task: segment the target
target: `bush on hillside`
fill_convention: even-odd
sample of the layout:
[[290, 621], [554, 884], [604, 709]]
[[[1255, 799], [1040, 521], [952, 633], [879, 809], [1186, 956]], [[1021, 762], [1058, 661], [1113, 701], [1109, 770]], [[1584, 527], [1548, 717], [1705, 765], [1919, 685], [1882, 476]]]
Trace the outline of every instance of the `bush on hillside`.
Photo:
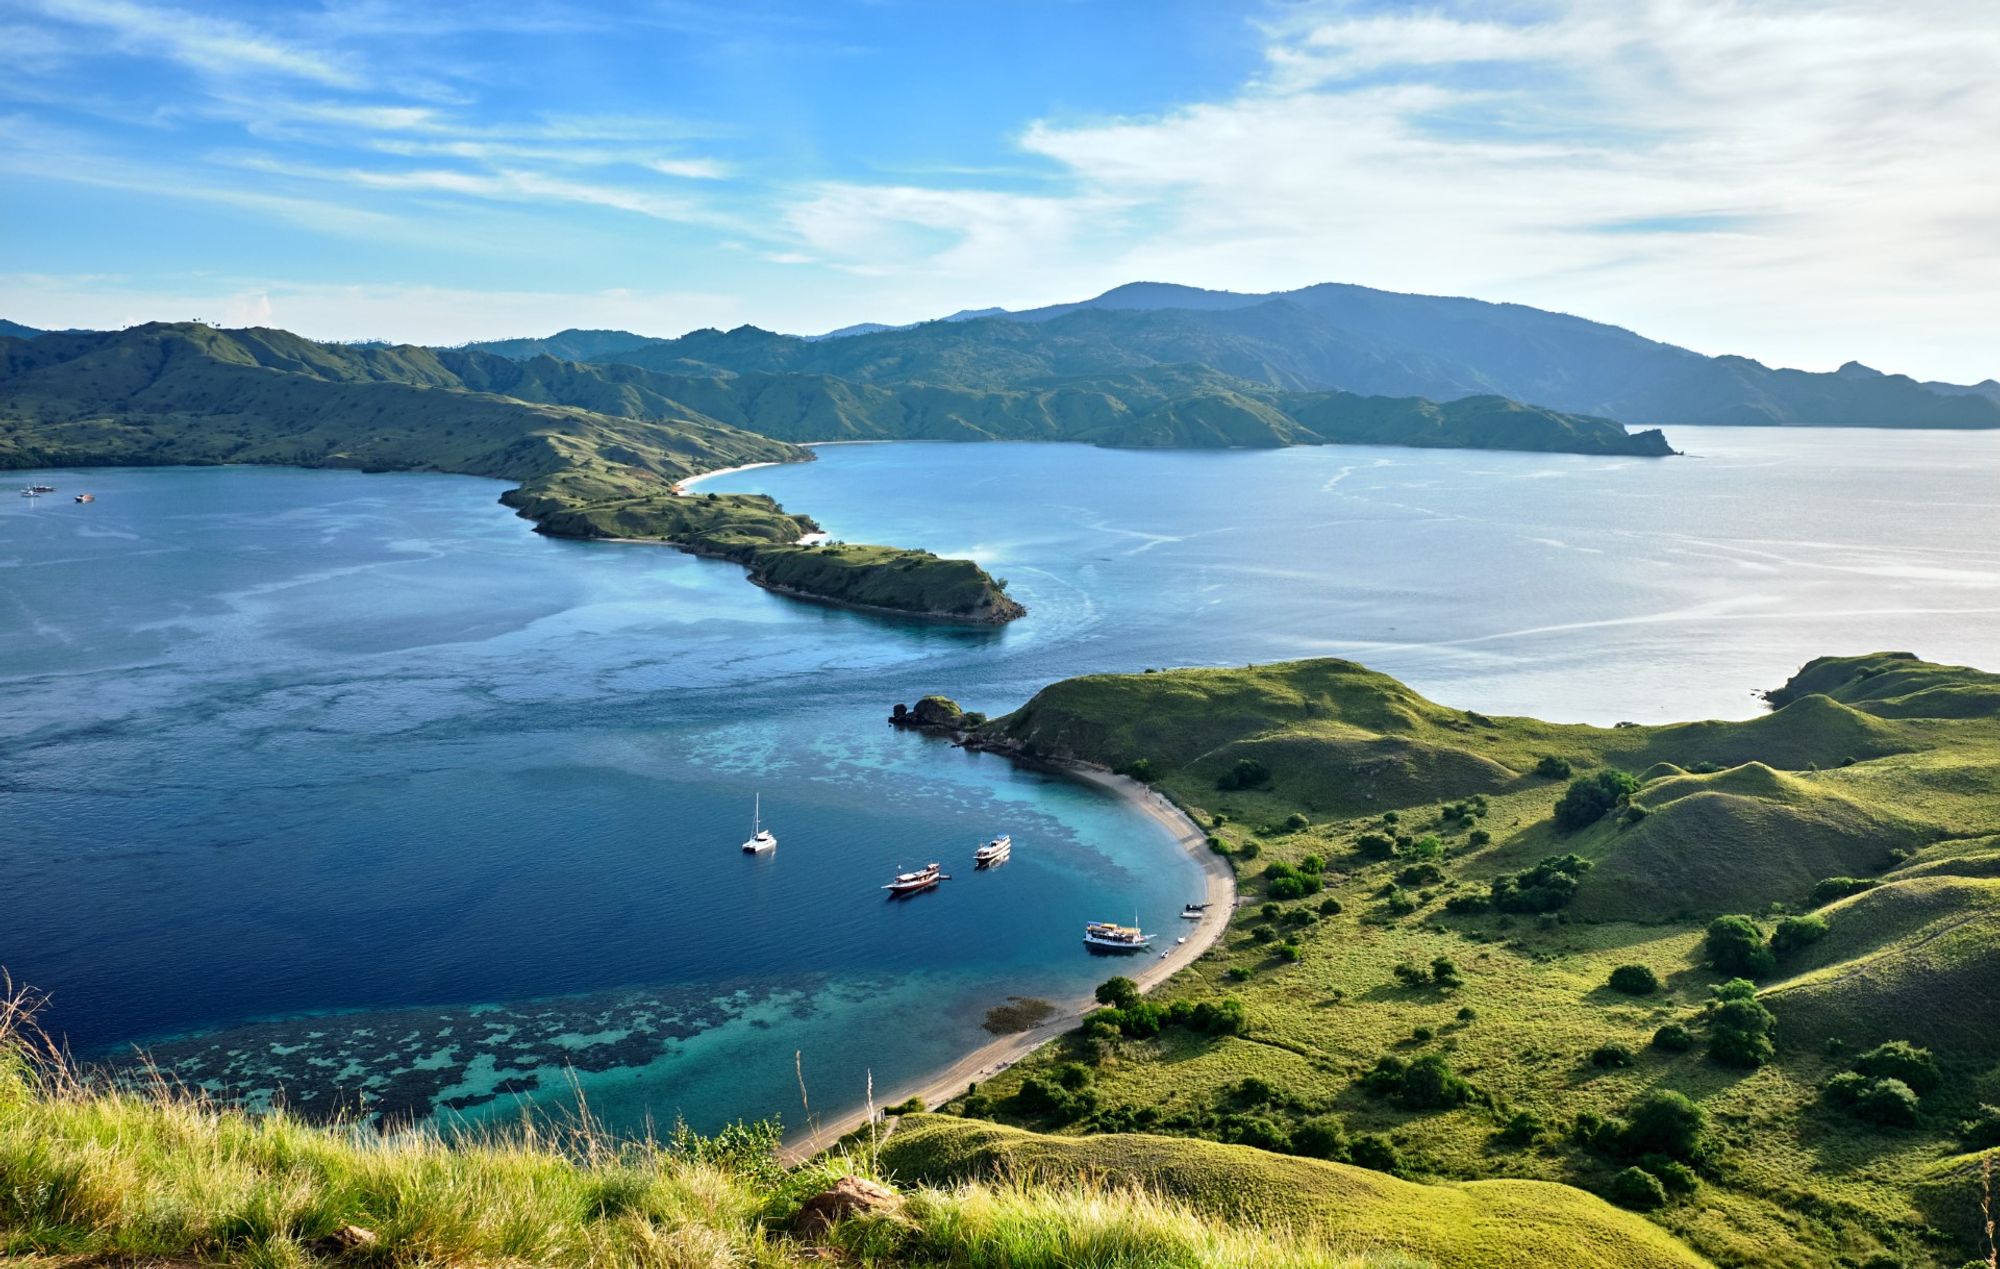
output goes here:
[[1642, 1168], [1631, 1166], [1614, 1176], [1610, 1185], [1609, 1197], [1620, 1205], [1636, 1210], [1653, 1210], [1665, 1205], [1668, 1197], [1661, 1181]]
[[1671, 1197], [1688, 1197], [1699, 1189], [1699, 1178], [1691, 1167], [1680, 1161], [1649, 1153], [1641, 1158], [1638, 1165], [1658, 1179]]
[[1654, 971], [1647, 966], [1635, 964], [1627, 964], [1615, 968], [1610, 975], [1608, 984], [1612, 989], [1625, 994], [1637, 996], [1649, 995], [1659, 990], [1660, 982]]
[[1388, 1098], [1404, 1108], [1415, 1110], [1454, 1108], [1472, 1100], [1474, 1093], [1471, 1085], [1453, 1071], [1449, 1063], [1441, 1054], [1430, 1053], [1406, 1063], [1394, 1055], [1384, 1056], [1361, 1081], [1362, 1088], [1371, 1095]]
[[1430, 970], [1431, 981], [1436, 985], [1443, 988], [1451, 988], [1463, 985], [1458, 968], [1453, 960], [1441, 954], [1432, 960]]
[[1591, 1052], [1590, 1061], [1593, 1066], [1600, 1068], [1626, 1068], [1635, 1065], [1636, 1058], [1632, 1051], [1624, 1045], [1616, 1042], [1603, 1043]]
[[1502, 1128], [1495, 1134], [1496, 1140], [1509, 1145], [1525, 1147], [1534, 1143], [1548, 1129], [1545, 1121], [1532, 1110], [1520, 1110], [1512, 1114]]
[[1318, 911], [1322, 917], [1330, 917], [1340, 914], [1343, 910], [1343, 906], [1337, 898], [1327, 897], [1322, 900], [1318, 906]]
[[1420, 860], [1436, 860], [1442, 858], [1444, 851], [1443, 841], [1434, 834], [1428, 834], [1413, 842], [1409, 848], [1409, 854]]
[[1255, 789], [1266, 787], [1271, 783], [1271, 776], [1267, 767], [1261, 762], [1253, 758], [1239, 758], [1232, 768], [1217, 780], [1217, 788], [1226, 791]]
[[1763, 977], [1775, 969], [1776, 959], [1765, 942], [1762, 931], [1751, 917], [1743, 915], [1726, 915], [1714, 919], [1707, 929], [1704, 946], [1709, 963], [1719, 972], [1752, 978]]
[[1379, 832], [1366, 832], [1356, 837], [1355, 846], [1357, 851], [1372, 858], [1385, 859], [1395, 855], [1396, 844], [1393, 837]]
[[1452, 915], [1466, 916], [1483, 914], [1492, 908], [1492, 900], [1490, 895], [1473, 893], [1450, 896], [1446, 901], [1445, 910]]
[[1823, 879], [1815, 884], [1811, 893], [1811, 901], [1814, 906], [1823, 906], [1852, 895], [1874, 888], [1878, 883], [1871, 879], [1857, 878], [1846, 876], [1837, 876]]
[[1476, 848], [1485, 846], [1492, 841], [1492, 833], [1484, 828], [1472, 830], [1468, 835], [1467, 844], [1471, 847]]
[[1336, 1116], [1322, 1115], [1302, 1122], [1291, 1134], [1292, 1153], [1309, 1157], [1328, 1160], [1341, 1160], [1348, 1153], [1348, 1140], [1342, 1123]]
[[1582, 875], [1592, 868], [1592, 862], [1574, 854], [1546, 857], [1533, 868], [1522, 872], [1495, 877], [1491, 885], [1491, 899], [1494, 906], [1504, 912], [1537, 913], [1552, 912], [1567, 905], [1576, 893]]
[[1399, 884], [1410, 886], [1436, 885], [1444, 882], [1445, 874], [1435, 863], [1425, 862], [1408, 866], [1400, 870], [1396, 875], [1396, 879]]
[[1143, 783], [1151, 783], [1157, 777], [1151, 759], [1141, 757], [1117, 769], [1117, 773]]
[[1769, 943], [1770, 949], [1778, 959], [1785, 959], [1825, 937], [1829, 927], [1824, 917], [1817, 915], [1783, 917], [1773, 931]]
[[1677, 1022], [1669, 1022], [1656, 1029], [1651, 1041], [1652, 1045], [1664, 1051], [1676, 1053], [1690, 1051], [1694, 1047], [1696, 1036], [1684, 1025]]
[[1853, 1068], [1862, 1074], [1876, 1078], [1898, 1080], [1921, 1096], [1934, 1091], [1943, 1080], [1931, 1051], [1901, 1040], [1886, 1042], [1858, 1058]]
[[1596, 822], [1608, 812], [1623, 803], [1640, 785], [1632, 774], [1608, 768], [1573, 780], [1554, 809], [1555, 825], [1562, 832], [1573, 832]]
[[1317, 893], [1324, 887], [1320, 875], [1311, 873], [1294, 873], [1275, 879], [1269, 884], [1267, 892], [1273, 899], [1289, 901], [1304, 898]]
[[1292, 1134], [1282, 1125], [1266, 1115], [1226, 1115], [1219, 1124], [1221, 1140], [1230, 1144], [1245, 1145], [1275, 1152], [1289, 1153], [1293, 1146]]
[[1958, 1133], [1969, 1150], [1982, 1150], [2000, 1146], [2000, 1107], [1982, 1103], [1971, 1118], [1959, 1122]]
[[1632, 1155], [1656, 1155], [1689, 1163], [1699, 1162], [1706, 1151], [1706, 1115], [1702, 1109], [1683, 1094], [1668, 1089], [1654, 1089], [1636, 1100], [1628, 1112], [1626, 1123], [1618, 1138], [1619, 1146]]
[[1372, 1133], [1357, 1135], [1351, 1142], [1348, 1149], [1348, 1161], [1353, 1165], [1394, 1175], [1400, 1175], [1403, 1170], [1403, 1162], [1399, 1152], [1392, 1140], [1383, 1134]]
[[1295, 832], [1301, 831], [1310, 827], [1310, 820], [1303, 813], [1295, 812], [1287, 816], [1283, 824], [1283, 828], [1288, 831]]
[[1324, 874], [1326, 861], [1322, 855], [1315, 853], [1309, 853], [1301, 859], [1298, 868], [1299, 872], [1316, 875]]
[[1874, 1078], [1857, 1071], [1848, 1071], [1835, 1076], [1823, 1087], [1823, 1098], [1831, 1105], [1867, 1122], [1885, 1126], [1906, 1127], [1915, 1125], [1919, 1119], [1919, 1096], [1909, 1085], [1896, 1078]]
[[1569, 779], [1573, 774], [1572, 764], [1566, 759], [1552, 755], [1547, 755], [1540, 758], [1535, 768], [1535, 775], [1549, 779]]
[[1709, 1056], [1723, 1065], [1747, 1069], [1759, 1067], [1769, 1061], [1775, 1052], [1770, 1035], [1775, 1019], [1769, 1010], [1753, 998], [1736, 997], [1724, 1000], [1716, 1006], [1710, 1020]]

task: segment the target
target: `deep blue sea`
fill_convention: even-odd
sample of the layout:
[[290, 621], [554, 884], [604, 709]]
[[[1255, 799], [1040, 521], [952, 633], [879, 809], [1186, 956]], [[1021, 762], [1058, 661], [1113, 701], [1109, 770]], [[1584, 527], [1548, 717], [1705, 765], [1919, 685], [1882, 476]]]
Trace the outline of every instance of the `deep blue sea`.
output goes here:
[[[53, 995], [44, 1020], [85, 1054], [115, 1055], [139, 1041], [185, 1077], [245, 1093], [478, 1118], [587, 1098], [617, 1127], [800, 1112], [794, 1054], [819, 1110], [910, 1081], [977, 1045], [984, 1011], [1011, 995], [1070, 996], [1106, 974], [1077, 941], [1083, 920], [1133, 917], [1169, 931], [1199, 872], [1157, 829], [1096, 792], [887, 728], [888, 707], [934, 690], [1000, 713], [1056, 678], [1093, 671], [1340, 654], [1365, 661], [1454, 706], [1600, 722], [1753, 714], [1765, 689], [1812, 655], [1904, 647], [1937, 659], [2000, 664], [2000, 435], [1837, 430], [1673, 429], [1686, 459], [1640, 460], [1349, 447], [1232, 453], [1120, 452], [1073, 446], [901, 444], [823, 447], [817, 463], [728, 473], [703, 488], [769, 491], [841, 536], [972, 555], [1005, 578], [1032, 614], [1001, 632], [925, 627], [790, 601], [748, 586], [738, 568], [656, 547], [546, 540], [494, 501], [504, 485], [475, 478], [216, 468], [17, 473], [0, 500], [0, 966]], [[909, 903], [885, 902], [880, 882], [935, 857], [955, 880]], [[756, 791], [782, 844], [771, 859], [740, 855]], [[967, 867], [975, 843], [1002, 830], [1016, 838], [1014, 861], [988, 876]], [[41, 501], [12, 496], [31, 479], [60, 487]]]

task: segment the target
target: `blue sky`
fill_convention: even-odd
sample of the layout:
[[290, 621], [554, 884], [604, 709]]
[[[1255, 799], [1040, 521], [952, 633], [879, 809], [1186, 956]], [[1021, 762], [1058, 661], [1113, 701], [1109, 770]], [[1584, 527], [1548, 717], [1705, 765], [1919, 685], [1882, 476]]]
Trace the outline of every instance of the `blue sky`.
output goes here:
[[109, 326], [162, 317], [279, 324], [316, 336], [453, 342], [586, 324], [664, 334], [746, 322], [793, 331], [1077, 298], [1138, 278], [1265, 291], [1329, 280], [1519, 301], [1609, 320], [1692, 347], [1823, 369], [1851, 357], [1918, 375], [1970, 379], [2000, 372], [1992, 298], [2000, 292], [2000, 186], [1988, 161], [2000, 136], [1996, 6], [1937, 0], [1905, 5], [1667, 0], [1410, 4], [1069, 0], [430, 5], [364, 0], [243, 4], [106, 0], [0, 0], [0, 314], [33, 324]]

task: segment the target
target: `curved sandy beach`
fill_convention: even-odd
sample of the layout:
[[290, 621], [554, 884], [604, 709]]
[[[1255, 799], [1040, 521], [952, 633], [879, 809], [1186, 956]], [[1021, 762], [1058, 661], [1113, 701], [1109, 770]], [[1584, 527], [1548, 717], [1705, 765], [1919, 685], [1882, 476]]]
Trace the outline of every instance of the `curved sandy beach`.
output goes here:
[[[1204, 868], [1206, 913], [1187, 933], [1187, 942], [1173, 946], [1168, 957], [1150, 957], [1129, 974], [1143, 991], [1151, 989], [1194, 961], [1224, 934], [1236, 903], [1235, 875], [1226, 860], [1208, 848], [1206, 833], [1166, 797], [1138, 781], [1090, 766], [1064, 765], [1063, 773], [1107, 790], [1164, 827]], [[1057, 1014], [1032, 1030], [997, 1037], [920, 1081], [875, 1092], [876, 1108], [900, 1104], [914, 1097], [933, 1107], [963, 1093], [968, 1085], [1005, 1070], [1033, 1050], [1073, 1028], [1098, 1003], [1088, 996], [1056, 1002]], [[797, 1162], [818, 1153], [868, 1120], [867, 1107], [857, 1105], [824, 1118], [815, 1116], [809, 1128], [786, 1140], [780, 1154], [788, 1162]]]

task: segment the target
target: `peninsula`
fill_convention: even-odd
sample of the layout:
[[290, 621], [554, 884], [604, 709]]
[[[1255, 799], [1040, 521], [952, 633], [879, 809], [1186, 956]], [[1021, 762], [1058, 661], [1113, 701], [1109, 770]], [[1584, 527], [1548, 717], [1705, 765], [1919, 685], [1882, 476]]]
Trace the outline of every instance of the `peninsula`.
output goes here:
[[520, 482], [501, 498], [548, 535], [655, 541], [742, 564], [756, 583], [782, 594], [907, 617], [985, 624], [1005, 623], [1026, 611], [974, 562], [889, 546], [801, 544], [819, 526], [760, 495], [680, 494], [678, 483], [699, 474], [750, 463], [810, 461], [811, 451], [688, 411], [643, 419], [474, 391], [442, 382], [420, 356], [315, 343], [280, 331], [221, 331], [198, 324], [154, 324], [114, 333], [48, 334], [30, 340], [0, 339], [0, 468], [238, 463], [456, 473]]

